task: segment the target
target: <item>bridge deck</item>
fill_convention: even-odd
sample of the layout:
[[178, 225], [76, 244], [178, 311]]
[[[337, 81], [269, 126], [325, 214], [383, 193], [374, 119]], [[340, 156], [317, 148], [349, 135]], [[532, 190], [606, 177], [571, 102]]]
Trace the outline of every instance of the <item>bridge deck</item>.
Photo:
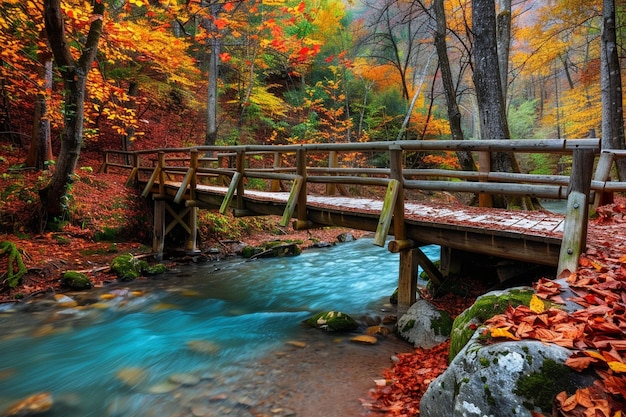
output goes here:
[[[408, 237], [421, 245], [436, 244], [452, 248], [552, 266], [557, 266], [564, 225], [564, 216], [544, 211], [516, 211], [470, 207], [459, 205], [439, 205], [405, 201], [405, 220]], [[383, 204], [379, 199], [336, 196], [309, 195], [307, 199], [308, 218], [316, 224], [355, 228], [376, 231]], [[244, 209], [247, 214], [267, 214], [282, 215], [290, 193], [246, 190], [244, 196]], [[197, 184], [196, 189], [196, 203], [206, 207], [219, 207], [228, 188]], [[165, 185], [166, 195], [174, 196], [182, 183], [169, 181]]]

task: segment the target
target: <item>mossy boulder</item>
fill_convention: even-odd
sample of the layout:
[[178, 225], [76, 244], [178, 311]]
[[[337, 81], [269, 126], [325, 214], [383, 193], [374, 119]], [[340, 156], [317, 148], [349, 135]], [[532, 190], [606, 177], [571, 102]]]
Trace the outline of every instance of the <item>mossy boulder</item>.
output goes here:
[[68, 271], [62, 276], [61, 281], [62, 285], [69, 288], [73, 290], [83, 290], [92, 288], [93, 284], [89, 277], [83, 273], [78, 272], [74, 271]]
[[147, 261], [138, 259], [131, 254], [124, 254], [114, 258], [109, 266], [114, 274], [115, 273], [119, 281], [131, 281], [136, 279], [143, 275], [146, 276], [151, 276], [164, 273], [167, 269], [165, 265], [161, 264], [150, 265]]
[[453, 321], [448, 313], [437, 308], [427, 301], [420, 298], [409, 308], [405, 314], [401, 316], [397, 323], [396, 331], [400, 337], [414, 345], [414, 346], [428, 349], [448, 339], [451, 331]]
[[359, 325], [352, 317], [342, 312], [329, 311], [319, 313], [304, 321], [307, 325], [329, 331], [349, 332], [357, 329]]
[[533, 292], [531, 288], [518, 288], [505, 291], [497, 291], [491, 292], [479, 297], [472, 306], [456, 317], [452, 325], [451, 338], [451, 343], [449, 357], [451, 361], [455, 357], [467, 343], [480, 325], [485, 321], [498, 314], [504, 313], [509, 305], [516, 307], [520, 305], [529, 305]]
[[301, 254], [301, 248], [298, 246], [304, 242], [297, 240], [274, 240], [272, 241], [267, 241], [258, 246], [246, 246], [241, 251], [241, 256], [245, 258], [250, 258], [252, 259], [268, 257], [274, 257], [297, 256]]

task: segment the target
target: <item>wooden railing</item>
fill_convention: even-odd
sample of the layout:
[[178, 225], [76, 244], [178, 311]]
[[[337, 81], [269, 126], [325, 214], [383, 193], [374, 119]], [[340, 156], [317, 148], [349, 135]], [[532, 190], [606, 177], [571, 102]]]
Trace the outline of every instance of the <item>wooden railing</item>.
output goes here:
[[[229, 187], [219, 209], [223, 212], [233, 206], [235, 215], [247, 215], [243, 199], [246, 193], [246, 182], [252, 184], [261, 180], [266, 190], [276, 191], [289, 188], [290, 196], [281, 220], [281, 225], [286, 225], [295, 216], [294, 228], [300, 229], [312, 226], [306, 216], [307, 184], [323, 184], [327, 194], [348, 193], [347, 186], [370, 187], [386, 187], [385, 198], [375, 242], [383, 246], [393, 220], [394, 241], [389, 250], [401, 251], [412, 246], [403, 230], [405, 192], [409, 190], [440, 191], [486, 195], [521, 196], [544, 199], [567, 199], [568, 203], [559, 270], [576, 268], [580, 252], [585, 249], [588, 212], [592, 194], [626, 190], [626, 183], [609, 181], [609, 174], [614, 158], [625, 156], [618, 152], [603, 152], [594, 179], [593, 174], [595, 156], [600, 154], [600, 141], [596, 139], [551, 140], [410, 141], [292, 145], [206, 146], [138, 151], [106, 151], [102, 172], [112, 169], [131, 170], [127, 181], [145, 183], [143, 196], [149, 195], [157, 186], [159, 195], [163, 195], [166, 181], [179, 181], [181, 185], [174, 199], [178, 204], [184, 199], [187, 205], [195, 205], [197, 184], [211, 183]], [[571, 175], [538, 175], [519, 173], [493, 172], [486, 163], [477, 171], [464, 171], [444, 169], [412, 169], [406, 167], [404, 161], [413, 153], [445, 152], [473, 152], [481, 155], [481, 160], [488, 160], [491, 152], [540, 153], [572, 155]], [[370, 162], [375, 159], [388, 161], [385, 167], [376, 167]], [[363, 166], [351, 166], [358, 160]]]

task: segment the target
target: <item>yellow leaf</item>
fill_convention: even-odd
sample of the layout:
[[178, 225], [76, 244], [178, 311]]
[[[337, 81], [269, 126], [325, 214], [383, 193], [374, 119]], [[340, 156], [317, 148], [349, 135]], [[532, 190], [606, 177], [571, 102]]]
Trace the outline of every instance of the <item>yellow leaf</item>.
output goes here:
[[543, 301], [535, 294], [533, 294], [530, 301], [530, 305], [529, 306], [531, 311], [537, 314], [542, 314], [545, 310], [545, 305]]
[[494, 328], [490, 330], [491, 334], [491, 336], [495, 338], [500, 337], [508, 338], [514, 340], [522, 340], [518, 337], [517, 337], [510, 332], [508, 327], [504, 327], [506, 328]]
[[617, 372], [621, 373], [626, 372], [626, 364], [616, 361], [611, 361], [607, 363], [609, 367], [609, 368], [615, 372]]
[[584, 351], [584, 353], [588, 356], [601, 360], [605, 362], [606, 362], [606, 360], [602, 354], [598, 352], [594, 351]]

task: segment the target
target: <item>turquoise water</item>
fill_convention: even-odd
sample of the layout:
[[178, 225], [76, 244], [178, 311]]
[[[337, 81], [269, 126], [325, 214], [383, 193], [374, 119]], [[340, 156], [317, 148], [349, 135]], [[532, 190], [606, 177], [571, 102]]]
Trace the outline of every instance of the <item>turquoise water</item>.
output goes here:
[[[231, 391], [243, 392], [242, 382], [235, 382], [245, 374], [244, 370], [290, 340], [297, 340], [312, 332], [300, 322], [319, 311], [338, 310], [357, 316], [380, 312], [397, 285], [398, 256], [372, 244], [371, 238], [323, 249], [311, 249], [296, 257], [245, 261], [240, 259], [182, 267], [155, 280], [135, 282], [129, 285], [116, 285], [88, 292], [68, 295], [78, 302], [79, 307], [64, 307], [52, 298], [26, 306], [0, 306], [0, 413], [17, 400], [42, 392], [51, 392], [55, 402], [48, 416], [187, 415], [178, 410], [181, 393], [173, 394], [172, 375], [190, 376], [202, 380], [219, 381], [221, 387], [228, 385]], [[422, 248], [431, 259], [439, 259], [438, 247]], [[216, 387], [210, 395], [220, 394]], [[162, 414], [170, 406], [169, 414]]]

